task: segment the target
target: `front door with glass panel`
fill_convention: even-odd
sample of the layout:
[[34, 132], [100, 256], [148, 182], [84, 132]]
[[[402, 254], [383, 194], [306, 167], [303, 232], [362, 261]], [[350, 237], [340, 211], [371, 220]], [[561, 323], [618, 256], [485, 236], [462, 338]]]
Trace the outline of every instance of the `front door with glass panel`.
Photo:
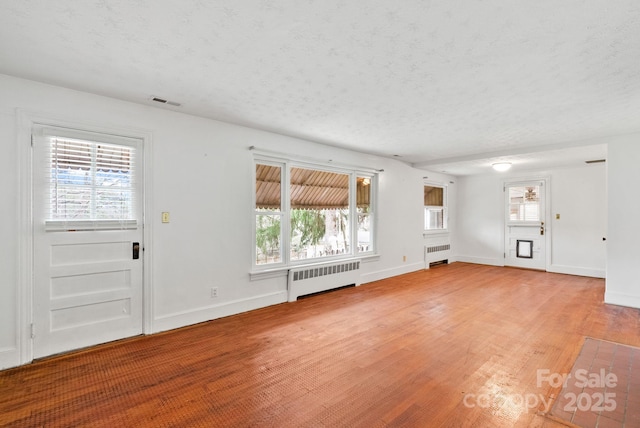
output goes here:
[[546, 270], [546, 230], [547, 224], [545, 216], [545, 196], [546, 184], [545, 180], [534, 180], [536, 181], [506, 183], [504, 188], [505, 200], [505, 265], [509, 266], [543, 270]]
[[36, 358], [135, 335], [142, 333], [143, 217], [142, 140], [50, 127], [35, 127], [33, 131], [33, 288], [33, 354]]

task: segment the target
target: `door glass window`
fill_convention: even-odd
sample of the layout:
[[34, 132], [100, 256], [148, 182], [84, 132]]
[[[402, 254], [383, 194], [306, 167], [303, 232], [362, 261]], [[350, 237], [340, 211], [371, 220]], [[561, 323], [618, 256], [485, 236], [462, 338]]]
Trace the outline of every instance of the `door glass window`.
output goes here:
[[539, 222], [541, 218], [540, 205], [540, 186], [536, 185], [537, 186], [516, 186], [508, 188], [509, 196], [509, 220], [517, 222]]
[[49, 137], [49, 220], [128, 220], [135, 219], [134, 182], [135, 149], [131, 147], [69, 138]]

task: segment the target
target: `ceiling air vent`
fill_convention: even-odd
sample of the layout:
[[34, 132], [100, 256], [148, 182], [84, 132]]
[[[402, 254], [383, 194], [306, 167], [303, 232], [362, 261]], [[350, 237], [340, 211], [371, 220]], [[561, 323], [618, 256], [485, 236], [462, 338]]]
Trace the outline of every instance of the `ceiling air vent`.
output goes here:
[[606, 161], [606, 159], [598, 159], [596, 160], [589, 160], [584, 162], [587, 164], [592, 164], [601, 163], [605, 163]]
[[182, 105], [181, 104], [177, 102], [171, 101], [169, 101], [165, 99], [157, 97], [152, 97], [151, 100], [160, 103], [170, 105], [178, 107]]

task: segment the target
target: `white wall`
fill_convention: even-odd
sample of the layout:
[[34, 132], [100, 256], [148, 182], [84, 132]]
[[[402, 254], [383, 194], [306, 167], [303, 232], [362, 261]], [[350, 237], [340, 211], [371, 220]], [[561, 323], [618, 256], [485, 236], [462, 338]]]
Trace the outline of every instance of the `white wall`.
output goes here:
[[504, 210], [503, 206], [502, 175], [478, 175], [458, 177], [457, 208], [457, 233], [454, 239], [455, 254], [458, 261], [502, 266], [504, 262], [503, 257], [503, 240], [504, 232], [503, 227], [504, 221], [503, 216]]
[[607, 276], [605, 298], [605, 302], [620, 305], [640, 308], [640, 251], [638, 243], [640, 239], [639, 215], [640, 211], [640, 200], [637, 189], [640, 182], [640, 135], [623, 137], [608, 146], [608, 197], [609, 215], [607, 241]]
[[[552, 172], [551, 195], [551, 265], [548, 271], [604, 278], [606, 269], [606, 242], [601, 238], [606, 237], [607, 219], [607, 193], [606, 164], [594, 164], [576, 168], [560, 170]], [[560, 214], [560, 219], [556, 219], [556, 214]]]
[[[550, 238], [550, 264], [547, 271], [598, 277], [605, 277], [606, 255], [606, 244], [601, 240], [606, 234], [606, 168], [603, 164], [586, 165], [577, 167], [515, 174], [490, 173], [485, 175], [458, 177], [458, 185], [456, 249], [457, 260], [462, 261], [500, 266], [504, 266], [504, 205], [503, 184], [505, 180], [517, 180], [521, 178], [550, 177], [550, 211], [552, 216], [547, 228]], [[555, 219], [555, 213], [560, 213], [560, 220]]]
[[18, 232], [18, 185], [17, 158], [16, 147], [15, 122], [13, 112], [10, 108], [2, 107], [0, 111], [0, 137], [3, 153], [0, 157], [0, 177], [3, 184], [0, 188], [0, 341], [0, 368], [7, 366], [2, 361], [2, 355], [15, 355], [18, 345], [17, 330], [18, 304], [17, 300], [18, 274], [17, 268], [19, 247], [17, 232]]
[[[153, 297], [152, 332], [164, 330], [286, 301], [286, 277], [250, 281], [252, 247], [251, 226], [252, 155], [248, 146], [324, 160], [331, 158], [346, 163], [381, 169], [377, 218], [379, 259], [362, 264], [363, 283], [423, 268], [422, 215], [422, 187], [424, 171], [414, 169], [396, 160], [361, 154], [283, 136], [155, 108], [0, 75], [0, 139], [3, 149], [0, 165], [1, 231], [0, 254], [0, 368], [18, 365], [29, 359], [21, 349], [19, 327], [26, 338], [27, 321], [20, 317], [21, 304], [17, 301], [18, 291], [26, 286], [21, 280], [18, 252], [25, 235], [18, 229], [24, 222], [19, 217], [19, 152], [26, 150], [18, 144], [17, 109], [39, 116], [76, 123], [80, 126], [134, 130], [151, 133], [152, 143], [151, 212], [147, 212], [147, 225], [152, 228], [151, 245], [145, 249], [152, 262], [151, 283]], [[162, 211], [171, 212], [171, 222], [163, 225], [159, 220]], [[212, 286], [219, 287], [219, 297], [212, 301], [209, 291]]]

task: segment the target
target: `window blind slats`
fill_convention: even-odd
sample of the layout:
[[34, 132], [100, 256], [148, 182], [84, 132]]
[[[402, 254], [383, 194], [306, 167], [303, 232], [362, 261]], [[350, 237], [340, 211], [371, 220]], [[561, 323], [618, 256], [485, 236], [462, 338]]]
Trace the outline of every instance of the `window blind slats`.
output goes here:
[[136, 152], [134, 147], [126, 146], [63, 137], [52, 136], [48, 138], [48, 172], [50, 186], [49, 221], [60, 220], [116, 220], [120, 221], [135, 219], [135, 158]]

